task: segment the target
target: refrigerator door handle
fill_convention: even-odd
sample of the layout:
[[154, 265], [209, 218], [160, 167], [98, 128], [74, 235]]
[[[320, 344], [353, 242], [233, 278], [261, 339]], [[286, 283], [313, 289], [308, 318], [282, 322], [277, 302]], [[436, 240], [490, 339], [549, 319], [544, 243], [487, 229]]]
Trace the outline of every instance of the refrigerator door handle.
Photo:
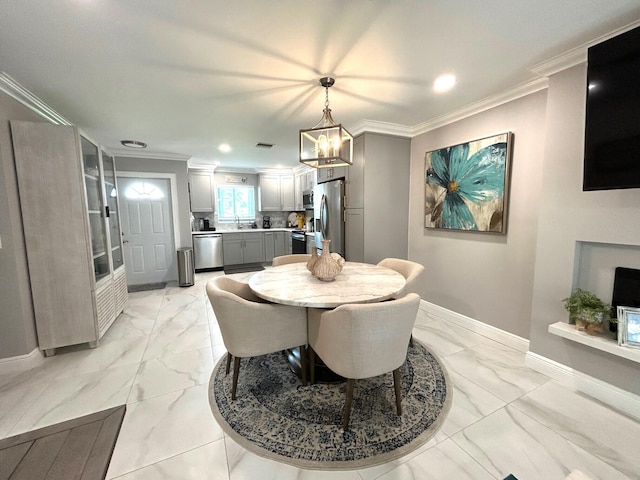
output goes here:
[[327, 202], [326, 195], [322, 195], [320, 210], [320, 227], [323, 239], [327, 239], [326, 223], [327, 225]]

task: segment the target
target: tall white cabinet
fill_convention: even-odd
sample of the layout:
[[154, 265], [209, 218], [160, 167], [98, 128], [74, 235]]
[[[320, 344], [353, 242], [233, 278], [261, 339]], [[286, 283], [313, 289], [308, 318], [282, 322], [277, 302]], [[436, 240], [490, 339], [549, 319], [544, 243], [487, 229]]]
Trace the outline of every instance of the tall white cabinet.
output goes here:
[[43, 123], [12, 121], [11, 128], [36, 325], [39, 347], [47, 355], [52, 355], [56, 348], [88, 342], [94, 348], [124, 307], [128, 296], [123, 258], [114, 159], [80, 133], [77, 128]]

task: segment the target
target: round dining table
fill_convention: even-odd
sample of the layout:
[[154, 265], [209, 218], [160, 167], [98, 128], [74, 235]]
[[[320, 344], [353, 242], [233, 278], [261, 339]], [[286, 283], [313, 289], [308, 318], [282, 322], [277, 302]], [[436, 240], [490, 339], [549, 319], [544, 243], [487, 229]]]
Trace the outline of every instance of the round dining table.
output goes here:
[[272, 302], [288, 305], [315, 308], [334, 308], [344, 304], [380, 302], [392, 298], [402, 291], [406, 284], [404, 276], [393, 270], [376, 265], [352, 262], [346, 262], [341, 272], [330, 282], [322, 281], [314, 277], [306, 267], [306, 263], [300, 262], [269, 268], [254, 274], [249, 281], [250, 288], [259, 297]]

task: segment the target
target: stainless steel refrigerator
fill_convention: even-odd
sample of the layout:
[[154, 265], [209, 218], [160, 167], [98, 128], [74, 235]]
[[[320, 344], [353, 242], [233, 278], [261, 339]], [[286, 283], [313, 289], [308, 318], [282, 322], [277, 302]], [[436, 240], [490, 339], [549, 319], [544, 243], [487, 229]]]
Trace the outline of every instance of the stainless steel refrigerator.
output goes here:
[[314, 214], [316, 231], [315, 234], [315, 246], [322, 248], [321, 239], [327, 239], [331, 240], [329, 247], [331, 252], [339, 253], [343, 258], [345, 255], [345, 236], [344, 213], [344, 180], [335, 180], [317, 185], [314, 190]]

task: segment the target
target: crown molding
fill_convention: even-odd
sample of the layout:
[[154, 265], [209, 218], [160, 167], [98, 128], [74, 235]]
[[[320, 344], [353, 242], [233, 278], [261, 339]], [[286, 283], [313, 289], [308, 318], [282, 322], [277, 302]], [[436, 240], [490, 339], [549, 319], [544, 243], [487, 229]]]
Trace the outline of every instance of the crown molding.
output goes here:
[[603, 35], [559, 55], [529, 67], [530, 70], [540, 76], [549, 76], [587, 61], [588, 48], [595, 45], [640, 26], [640, 19], [625, 26]]
[[54, 124], [72, 126], [73, 124], [50, 107], [44, 102], [32, 93], [22, 86], [6, 73], [0, 71], [0, 90], [16, 100], [48, 121]]
[[349, 127], [349, 131], [354, 137], [364, 132], [386, 134], [405, 137], [409, 137], [412, 136], [412, 128], [404, 125], [372, 120], [361, 120]]
[[108, 149], [116, 157], [140, 158], [145, 159], [171, 160], [176, 161], [189, 161], [191, 156], [182, 154], [159, 152], [146, 151], [144, 152], [132, 150], [114, 149], [116, 150]]
[[483, 112], [490, 109], [547, 88], [549, 81], [545, 78], [539, 78], [499, 94], [488, 97], [477, 102], [472, 103], [466, 106], [412, 127], [411, 132], [411, 137], [419, 135]]

